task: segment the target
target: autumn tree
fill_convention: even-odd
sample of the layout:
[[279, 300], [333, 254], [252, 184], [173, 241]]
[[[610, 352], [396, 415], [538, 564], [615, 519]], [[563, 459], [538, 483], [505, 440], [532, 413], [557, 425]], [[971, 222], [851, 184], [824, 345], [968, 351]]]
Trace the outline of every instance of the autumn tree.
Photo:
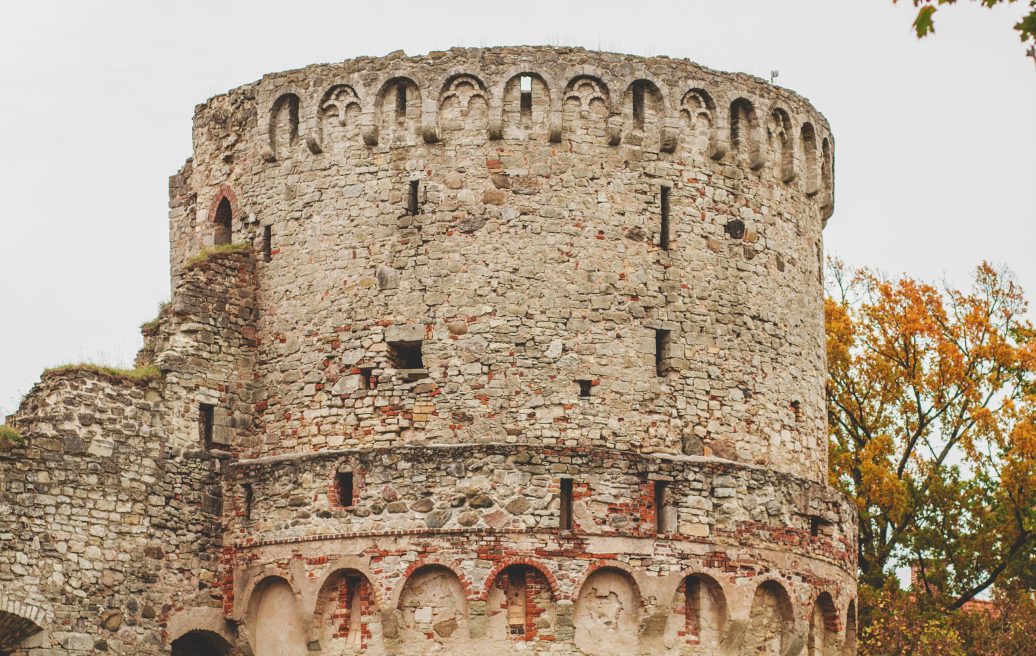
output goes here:
[[1026, 301], [1011, 273], [982, 264], [969, 291], [938, 287], [908, 278], [888, 279], [867, 270], [849, 271], [837, 261], [830, 266], [825, 312], [829, 377], [827, 389], [832, 483], [855, 499], [860, 515], [858, 554], [862, 597], [886, 587], [898, 566], [916, 566], [916, 591], [942, 611], [960, 608], [993, 585], [1015, 585], [1033, 575], [1036, 550], [1036, 335], [1025, 317]]
[[[913, 23], [913, 27], [918, 37], [924, 37], [935, 32], [935, 15], [940, 6], [956, 4], [957, 0], [912, 0], [913, 4], [918, 10]], [[1029, 11], [1014, 27], [1022, 42], [1030, 46], [1027, 53], [1036, 60], [1036, 15], [1036, 0], [1028, 0]], [[993, 8], [1003, 4], [1012, 4], [1020, 0], [973, 0], [988, 8]], [[893, 0], [895, 4], [900, 0]]]

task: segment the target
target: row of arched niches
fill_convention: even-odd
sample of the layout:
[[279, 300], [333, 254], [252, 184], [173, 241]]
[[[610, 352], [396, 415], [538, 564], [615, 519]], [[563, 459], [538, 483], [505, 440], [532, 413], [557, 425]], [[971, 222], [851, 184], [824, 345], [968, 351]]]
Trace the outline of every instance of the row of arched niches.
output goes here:
[[799, 187], [807, 196], [821, 194], [821, 207], [830, 207], [832, 187], [832, 145], [830, 137], [810, 116], [800, 117], [777, 100], [766, 100], [700, 82], [677, 88], [646, 78], [606, 81], [607, 76], [587, 66], [563, 83], [539, 72], [513, 71], [491, 88], [478, 74], [454, 71], [440, 84], [428, 83], [439, 92], [431, 99], [410, 76], [394, 76], [367, 89], [358, 83], [333, 84], [317, 94], [282, 88], [271, 94], [267, 115], [268, 145], [264, 157], [271, 162], [311, 154], [333, 154], [337, 145], [398, 146], [455, 141], [477, 144], [489, 140], [516, 140], [569, 141], [573, 147], [583, 144], [631, 144], [659, 152], [695, 154], [755, 171], [770, 168], [777, 179]]
[[[408, 568], [400, 588], [385, 592], [358, 570], [335, 568], [304, 591], [286, 575], [270, 573], [257, 577], [244, 592], [242, 621], [255, 656], [292, 656], [306, 654], [461, 654], [550, 653], [619, 656], [642, 654], [753, 656], [849, 656], [856, 653], [856, 608], [852, 599], [840, 609], [829, 592], [815, 592], [808, 604], [796, 606], [783, 582], [775, 577], [721, 582], [702, 572], [672, 576], [666, 593], [645, 595], [632, 572], [618, 566], [595, 566], [572, 591], [564, 589], [547, 569], [528, 558], [494, 567], [483, 586], [475, 586], [447, 564], [424, 564]], [[735, 602], [727, 592], [741, 595]]]

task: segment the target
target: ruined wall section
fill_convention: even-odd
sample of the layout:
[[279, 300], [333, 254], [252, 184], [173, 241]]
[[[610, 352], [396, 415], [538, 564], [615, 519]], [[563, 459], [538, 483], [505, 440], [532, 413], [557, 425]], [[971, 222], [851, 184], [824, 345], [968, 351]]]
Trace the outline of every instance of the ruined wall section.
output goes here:
[[173, 604], [202, 605], [216, 603], [221, 511], [220, 462], [204, 452], [171, 451], [163, 418], [164, 385], [161, 380], [139, 383], [87, 370], [72, 369], [45, 374], [9, 421], [25, 437], [25, 445], [0, 450], [0, 586], [6, 598], [41, 610], [40, 630], [15, 649], [14, 655], [91, 654], [103, 651], [119, 654], [162, 654], [162, 620]]
[[[821, 228], [832, 209], [832, 140], [825, 120], [800, 97], [748, 76], [717, 73], [684, 61], [640, 58], [561, 48], [502, 48], [362, 59], [274, 75], [209, 101], [195, 113], [195, 157], [177, 192], [171, 227], [174, 275], [189, 256], [213, 241], [217, 206], [225, 197], [233, 207], [233, 240], [248, 242], [256, 254], [263, 340], [260, 346], [261, 439], [249, 456], [392, 444], [494, 441], [712, 455], [823, 479], [825, 471], [821, 297]], [[413, 376], [392, 359], [391, 340], [422, 340], [425, 375]], [[669, 248], [659, 244], [662, 186], [669, 187]], [[655, 330], [670, 331], [664, 375], [656, 373]], [[590, 399], [580, 398], [577, 379], [593, 385]], [[410, 209], [410, 184], [417, 184], [416, 213]], [[523, 77], [532, 97], [524, 108]]]

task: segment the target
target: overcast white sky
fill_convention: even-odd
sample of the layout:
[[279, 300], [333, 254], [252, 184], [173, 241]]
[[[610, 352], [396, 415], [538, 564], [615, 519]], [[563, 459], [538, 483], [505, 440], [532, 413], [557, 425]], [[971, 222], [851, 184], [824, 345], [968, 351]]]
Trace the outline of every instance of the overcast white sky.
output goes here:
[[829, 118], [836, 140], [836, 211], [825, 232], [826, 251], [854, 264], [967, 284], [973, 266], [984, 258], [1011, 267], [1036, 299], [1036, 68], [1010, 28], [1026, 3], [991, 11], [965, 3], [939, 12], [936, 37], [919, 42], [911, 34], [909, 0], [893, 7], [891, 0], [522, 1], [513, 3], [420, 1], [360, 2], [179, 0], [175, 2], [37, 0], [5, 3], [0, 16], [0, 417], [14, 410], [44, 367], [85, 360], [128, 365], [141, 342], [138, 325], [154, 316], [159, 302], [168, 298], [167, 180], [191, 153], [190, 124], [194, 106], [213, 95], [275, 71], [402, 49], [413, 55], [460, 45], [562, 44], [648, 55], [684, 56], [709, 67], [764, 76], [779, 68], [779, 83], [804, 95]]

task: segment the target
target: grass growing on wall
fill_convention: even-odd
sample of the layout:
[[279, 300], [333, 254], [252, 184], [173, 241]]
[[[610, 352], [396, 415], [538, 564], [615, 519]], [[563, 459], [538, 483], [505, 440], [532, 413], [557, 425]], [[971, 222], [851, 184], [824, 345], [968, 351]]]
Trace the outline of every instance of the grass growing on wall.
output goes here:
[[113, 378], [127, 380], [134, 382], [147, 382], [157, 379], [161, 376], [160, 370], [153, 365], [131, 368], [123, 368], [93, 363], [70, 363], [48, 368], [44, 371], [44, 375], [60, 372], [86, 371], [101, 374]]
[[215, 255], [224, 253], [243, 252], [250, 250], [252, 245], [248, 242], [236, 242], [234, 243], [224, 244], [206, 247], [196, 255], [187, 260], [186, 265], [189, 267], [204, 261]]
[[0, 424], [0, 447], [8, 445], [19, 445], [24, 443], [24, 439], [17, 430], [4, 424]]

